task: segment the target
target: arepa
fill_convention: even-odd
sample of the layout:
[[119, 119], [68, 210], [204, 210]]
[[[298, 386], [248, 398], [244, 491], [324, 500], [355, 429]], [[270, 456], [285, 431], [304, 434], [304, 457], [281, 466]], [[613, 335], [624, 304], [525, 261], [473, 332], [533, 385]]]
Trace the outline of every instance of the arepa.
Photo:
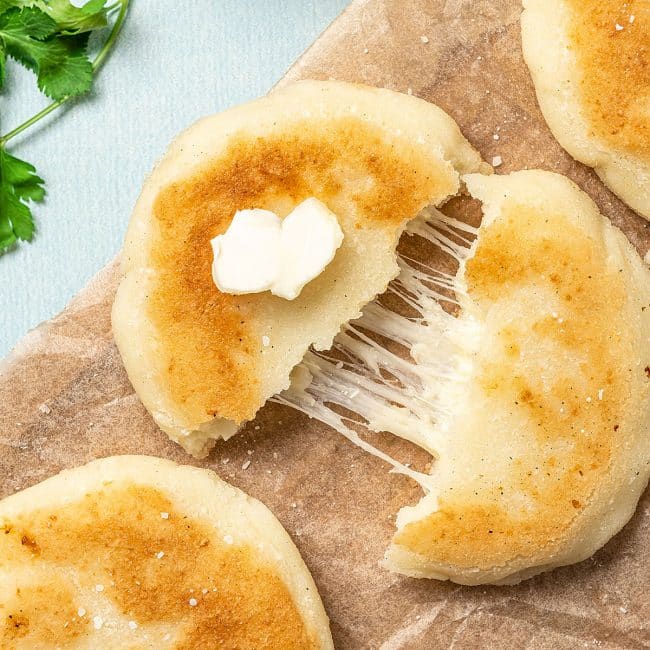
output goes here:
[[6, 650], [46, 648], [190, 648], [333, 649], [328, 620], [313, 581], [298, 552], [281, 525], [264, 505], [220, 480], [214, 473], [146, 456], [119, 456], [99, 460], [61, 474], [0, 501], [0, 647]]
[[646, 219], [650, 219], [650, 6], [646, 0], [525, 0], [521, 20], [523, 53], [533, 79], [540, 107], [551, 130], [561, 145], [576, 159], [594, 168], [604, 183], [624, 201]]

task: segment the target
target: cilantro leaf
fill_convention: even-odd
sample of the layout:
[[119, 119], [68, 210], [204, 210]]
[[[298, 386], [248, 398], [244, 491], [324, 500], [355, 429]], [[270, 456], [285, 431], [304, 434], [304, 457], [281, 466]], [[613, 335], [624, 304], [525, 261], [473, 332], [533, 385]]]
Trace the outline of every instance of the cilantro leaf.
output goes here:
[[8, 54], [33, 71], [37, 72], [39, 60], [44, 60], [49, 56], [61, 60], [63, 56], [58, 45], [44, 42], [37, 40], [36, 34], [51, 33], [56, 30], [56, 23], [41, 11], [33, 8], [18, 9], [13, 8], [0, 15], [0, 37]]
[[49, 15], [57, 23], [60, 34], [77, 34], [89, 32], [104, 27], [108, 24], [105, 6], [107, 0], [91, 0], [81, 7], [76, 7], [68, 0], [41, 0], [35, 4]]
[[93, 73], [92, 65], [86, 54], [88, 34], [83, 34], [78, 36], [71, 36], [59, 39], [59, 45], [65, 54], [62, 61], [52, 58], [48, 58], [40, 65], [38, 75], [38, 85], [40, 90], [50, 97], [58, 100], [68, 96], [77, 96], [85, 93], [92, 87]]
[[45, 194], [43, 186], [44, 181], [37, 175], [34, 166], [7, 153], [4, 148], [0, 148], [0, 253], [5, 251], [19, 239], [28, 241], [32, 239], [35, 228], [31, 211], [27, 203], [33, 201], [42, 201]]
[[7, 53], [26, 67], [36, 73], [39, 87], [45, 94], [56, 100], [79, 95], [88, 91], [92, 84], [92, 66], [86, 54], [87, 35], [75, 36], [61, 36], [57, 34], [57, 23], [37, 7], [26, 7], [21, 9], [12, 8], [0, 15], [0, 39], [3, 43]]
[[[38, 85], [42, 92], [56, 100], [18, 126], [0, 137], [0, 256], [20, 240], [32, 240], [35, 229], [30, 203], [42, 201], [45, 195], [44, 183], [32, 165], [9, 154], [6, 150], [7, 143], [72, 98], [88, 91], [92, 84], [94, 75], [114, 45], [126, 17], [130, 0], [120, 0], [106, 9], [106, 0], [90, 0], [83, 6], [77, 7], [69, 0], [0, 0], [0, 91], [5, 81], [7, 56], [11, 57], [36, 74]], [[108, 36], [93, 63], [87, 57], [87, 46], [90, 33], [106, 26], [108, 13], [120, 7]]]
[[108, 25], [106, 6], [106, 0], [90, 0], [80, 7], [76, 6], [69, 0], [0, 0], [0, 14], [10, 8], [37, 8], [45, 13], [56, 22], [58, 34], [69, 35], [90, 32]]

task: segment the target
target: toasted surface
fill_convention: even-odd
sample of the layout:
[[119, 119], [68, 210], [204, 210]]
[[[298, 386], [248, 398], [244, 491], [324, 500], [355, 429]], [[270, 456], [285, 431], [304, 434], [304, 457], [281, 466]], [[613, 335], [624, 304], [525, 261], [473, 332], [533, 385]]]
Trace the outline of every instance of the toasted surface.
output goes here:
[[650, 218], [650, 7], [646, 2], [635, 0], [623, 3], [617, 0], [523, 0], [522, 29], [524, 55], [531, 72], [542, 112], [559, 142], [575, 158], [595, 168], [605, 183], [643, 217]]
[[448, 421], [440, 423], [438, 458], [433, 465], [434, 492], [415, 507], [403, 509], [398, 518], [398, 529], [387, 555], [387, 566], [410, 575], [451, 579], [460, 583], [515, 582], [550, 568], [579, 561], [591, 555], [622, 527], [632, 514], [650, 473], [650, 273], [625, 237], [600, 214], [593, 202], [566, 178], [546, 172], [530, 171], [504, 176], [466, 176], [468, 191], [482, 201], [485, 218], [470, 258], [459, 270], [459, 287], [465, 290], [460, 318], [473, 323], [474, 340], [468, 342], [469, 374]]
[[215, 647], [232, 648], [333, 648], [327, 620], [313, 581], [298, 552], [281, 525], [263, 505], [225, 483], [213, 473], [149, 457], [123, 456], [104, 459], [59, 475], [0, 502], [0, 624], [0, 647], [8, 649], [73, 648], [181, 648]]
[[[458, 172], [477, 170], [481, 161], [448, 115], [427, 102], [393, 92], [335, 82], [300, 82], [255, 102], [200, 121], [177, 139], [146, 183], [132, 217], [123, 252], [123, 278], [112, 313], [115, 338], [136, 391], [161, 428], [193, 454], [206, 454], [214, 438], [231, 436], [243, 422], [250, 420], [269, 397], [287, 387], [290, 373], [311, 344], [326, 350], [341, 325], [357, 315], [361, 307], [382, 291], [397, 272], [394, 249], [405, 224], [427, 204], [438, 203], [459, 190]], [[291, 302], [266, 293], [238, 296], [220, 293], [212, 281], [210, 239], [226, 230], [236, 210], [265, 207], [285, 217], [299, 202], [314, 195], [337, 214], [345, 238], [333, 262]]]

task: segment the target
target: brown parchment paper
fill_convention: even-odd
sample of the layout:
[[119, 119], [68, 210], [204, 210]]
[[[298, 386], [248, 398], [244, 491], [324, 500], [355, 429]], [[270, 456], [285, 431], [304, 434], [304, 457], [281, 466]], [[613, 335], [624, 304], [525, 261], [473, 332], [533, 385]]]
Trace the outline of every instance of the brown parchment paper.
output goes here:
[[[330, 617], [337, 649], [510, 648], [650, 648], [650, 501], [648, 490], [631, 522], [591, 560], [539, 576], [516, 587], [473, 588], [396, 576], [377, 567], [393, 531], [394, 516], [402, 505], [416, 502], [420, 492], [405, 478], [388, 474], [387, 467], [324, 426], [286, 408], [270, 405], [235, 439], [219, 445], [205, 462], [193, 461], [157, 429], [132, 390], [112, 340], [109, 313], [118, 277], [116, 262], [102, 270], [61, 314], [29, 333], [0, 367], [0, 494], [4, 496], [62, 470], [102, 456], [129, 453], [151, 454], [214, 469], [225, 479], [266, 503], [289, 531], [313, 574]], [[587, 191], [644, 255], [650, 246], [650, 225], [630, 211], [603, 186], [592, 171], [572, 161], [555, 142], [538, 109], [529, 76], [520, 54], [519, 0], [360, 0], [354, 2], [291, 69], [284, 82], [305, 77], [345, 79], [406, 91], [438, 103], [458, 121], [464, 133], [490, 163], [497, 154], [504, 160], [497, 172], [537, 166], [565, 173]], [[397, 440], [385, 442], [395, 454], [411, 453]]]

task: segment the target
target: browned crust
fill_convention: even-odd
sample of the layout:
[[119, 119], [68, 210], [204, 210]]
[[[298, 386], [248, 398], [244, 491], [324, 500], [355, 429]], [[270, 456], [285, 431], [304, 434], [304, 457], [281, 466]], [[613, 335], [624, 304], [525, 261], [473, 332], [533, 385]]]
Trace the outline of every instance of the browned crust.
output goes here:
[[[510, 202], [503, 206], [502, 218], [483, 229], [475, 256], [466, 265], [469, 294], [488, 316], [492, 302], [507, 299], [519, 288], [553, 292], [561, 304], [561, 322], [550, 313], [533, 321], [523, 312], [518, 323], [499, 330], [497, 347], [479, 365], [477, 381], [490, 400], [521, 417], [536, 439], [535, 449], [548, 451], [510, 459], [510, 470], [500, 484], [484, 484], [473, 492], [460, 488], [441, 497], [438, 511], [403, 528], [394, 542], [439, 564], [486, 570], [507, 564], [519, 556], [529, 558], [548, 557], [566, 541], [567, 532], [576, 516], [587, 506], [609, 470], [615, 447], [627, 438], [623, 417], [631, 392], [632, 370], [625, 362], [634, 358], [629, 330], [624, 321], [626, 294], [623, 275], [618, 269], [605, 269], [607, 254], [603, 240], [591, 238], [561, 215], [536, 213], [533, 209]], [[533, 373], [525, 360], [526, 346], [582, 359], [577, 370], [573, 362], [553, 380]], [[513, 507], [512, 494], [524, 495], [522, 508]]]
[[[79, 501], [54, 510], [38, 510], [4, 523], [0, 530], [0, 558], [15, 568], [30, 567], [40, 572], [36, 584], [18, 589], [13, 600], [0, 604], [0, 647], [9, 649], [18, 638], [40, 648], [41, 643], [58, 645], [93, 633], [91, 610], [81, 617], [76, 614], [82, 602], [74, 602], [75, 584], [57, 567], [73, 567], [78, 571], [81, 589], [92, 589], [97, 583], [104, 586], [103, 595], [110, 599], [122, 615], [142, 626], [162, 624], [177, 640], [175, 648], [315, 648], [319, 645], [307, 630], [287, 588], [277, 574], [258, 560], [254, 549], [247, 546], [229, 545], [215, 535], [214, 528], [177, 511], [167, 497], [153, 487], [107, 484], [103, 491], [90, 493]], [[189, 598], [196, 598], [196, 607], [189, 604]]]
[[[619, 0], [565, 0], [571, 11], [570, 40], [577, 59], [580, 76], [580, 91], [584, 115], [592, 134], [617, 149], [650, 161], [650, 6], [647, 2], [632, 0], [624, 3]], [[630, 16], [634, 16], [634, 21], [630, 24]], [[617, 24], [624, 29], [616, 29]]]
[[353, 117], [295, 123], [289, 130], [266, 138], [252, 138], [243, 133], [233, 139], [224, 154], [192, 177], [162, 189], [155, 202], [154, 217], [160, 228], [160, 237], [153, 242], [151, 263], [157, 281], [149, 297], [148, 315], [154, 325], [165, 358], [164, 379], [170, 395], [187, 422], [200, 423], [218, 416], [238, 423], [252, 418], [262, 402], [259, 374], [260, 345], [254, 334], [255, 311], [268, 296], [237, 296], [222, 294], [216, 289], [211, 276], [212, 255], [209, 240], [225, 231], [237, 209], [267, 208], [284, 215], [306, 197], [315, 196], [334, 208], [341, 200], [355, 205], [353, 215], [338, 215], [343, 229], [380, 228], [396, 235], [405, 219], [413, 217], [435, 195], [450, 192], [448, 171], [443, 173], [435, 154], [413, 146], [404, 138], [388, 139], [380, 129]]

